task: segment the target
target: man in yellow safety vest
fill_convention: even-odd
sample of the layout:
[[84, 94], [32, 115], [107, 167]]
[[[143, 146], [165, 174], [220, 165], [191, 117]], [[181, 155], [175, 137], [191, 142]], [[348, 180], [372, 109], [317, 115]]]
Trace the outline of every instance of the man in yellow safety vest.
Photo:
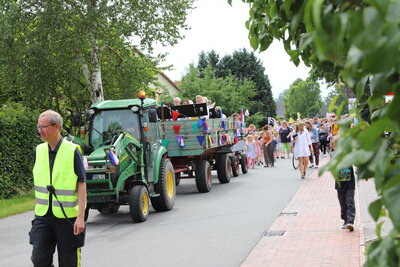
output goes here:
[[35, 209], [35, 216], [29, 236], [33, 248], [31, 260], [35, 266], [53, 266], [53, 255], [57, 246], [59, 266], [80, 266], [80, 249], [84, 244], [85, 225], [84, 221], [86, 202], [86, 177], [81, 153], [76, 145], [64, 140], [61, 135], [62, 123], [62, 117], [56, 111], [48, 110], [40, 114], [38, 121], [37, 128], [41, 138], [44, 142], [36, 147], [34, 154], [35, 161], [33, 171], [36, 202]]

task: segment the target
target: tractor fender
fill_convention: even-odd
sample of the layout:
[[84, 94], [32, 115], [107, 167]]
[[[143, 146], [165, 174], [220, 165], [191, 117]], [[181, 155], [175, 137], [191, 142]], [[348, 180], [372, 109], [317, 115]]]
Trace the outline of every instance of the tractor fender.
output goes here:
[[123, 189], [125, 181], [126, 180], [134, 175], [136, 173], [132, 170], [136, 170], [137, 173], [139, 168], [141, 167], [137, 166], [136, 162], [132, 161], [130, 165], [119, 175], [117, 183], [115, 188], [117, 192], [121, 191]]
[[163, 146], [161, 146], [158, 151], [156, 157], [155, 161], [154, 176], [154, 183], [156, 183], [158, 182], [160, 169], [161, 160], [167, 152], [167, 149]]

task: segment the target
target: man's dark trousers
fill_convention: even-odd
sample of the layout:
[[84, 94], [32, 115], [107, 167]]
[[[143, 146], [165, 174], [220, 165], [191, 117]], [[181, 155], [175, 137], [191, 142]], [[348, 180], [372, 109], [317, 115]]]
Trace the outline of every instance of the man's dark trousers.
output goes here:
[[349, 223], [354, 224], [355, 214], [355, 206], [354, 197], [355, 191], [353, 190], [337, 190], [338, 197], [341, 209], [341, 217], [347, 225]]
[[[53, 257], [56, 245], [57, 245], [58, 258], [59, 266], [61, 267], [80, 266], [80, 246], [79, 241], [73, 233], [73, 227], [68, 220], [57, 218], [50, 214], [48, 214], [44, 216], [36, 216], [32, 223], [32, 228], [29, 234], [30, 238], [30, 242], [33, 246], [32, 256], [31, 259], [35, 267], [44, 267], [53, 266]], [[71, 222], [74, 223], [75, 218], [70, 218]]]

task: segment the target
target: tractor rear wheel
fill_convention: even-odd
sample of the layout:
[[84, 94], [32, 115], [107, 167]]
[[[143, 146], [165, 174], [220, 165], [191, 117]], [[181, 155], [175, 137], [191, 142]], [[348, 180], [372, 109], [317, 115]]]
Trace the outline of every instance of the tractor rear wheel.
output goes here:
[[147, 220], [149, 213], [149, 196], [147, 188], [143, 185], [135, 185], [131, 190], [129, 204], [130, 214], [133, 221], [137, 223], [143, 222]]
[[245, 174], [248, 172], [247, 157], [247, 155], [245, 154], [241, 154], [240, 162], [241, 166], [242, 173]]
[[197, 189], [199, 193], [205, 193], [210, 191], [211, 189], [211, 168], [210, 163], [206, 160], [199, 160], [196, 165], [195, 177], [196, 185]]
[[239, 176], [239, 171], [240, 165], [238, 157], [236, 155], [232, 155], [230, 158], [231, 162], [232, 172], [233, 176], [235, 177]]
[[217, 173], [220, 183], [229, 183], [230, 181], [231, 175], [231, 171], [232, 167], [231, 166], [231, 162], [227, 154], [220, 154], [218, 155], [217, 166]]
[[176, 184], [173, 166], [169, 159], [163, 158], [160, 164], [160, 169], [158, 181], [154, 186], [155, 190], [158, 195], [157, 197], [151, 197], [151, 201], [153, 208], [157, 211], [167, 211], [172, 209], [174, 205], [175, 201], [176, 191]]

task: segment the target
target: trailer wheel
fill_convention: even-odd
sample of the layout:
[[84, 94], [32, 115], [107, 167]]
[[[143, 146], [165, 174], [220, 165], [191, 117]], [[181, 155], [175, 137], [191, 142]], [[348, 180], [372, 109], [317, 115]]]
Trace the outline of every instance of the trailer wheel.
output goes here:
[[245, 154], [241, 154], [240, 162], [241, 166], [242, 173], [245, 174], [248, 172], [247, 157], [247, 155]]
[[199, 160], [196, 165], [196, 169], [195, 176], [196, 186], [199, 193], [205, 193], [210, 191], [212, 183], [211, 182], [211, 168], [210, 163], [206, 160]]
[[181, 178], [181, 173], [179, 172], [180, 173], [175, 173], [175, 183], [177, 187], [180, 183], [181, 179], [180, 176]]
[[237, 156], [234, 155], [230, 157], [231, 162], [232, 172], [233, 176], [235, 177], [239, 176], [239, 172], [240, 164]]
[[232, 168], [231, 166], [231, 162], [227, 154], [220, 154], [218, 155], [217, 166], [217, 173], [220, 183], [229, 183], [230, 181]]
[[146, 187], [142, 185], [135, 185], [131, 190], [129, 204], [129, 208], [131, 217], [134, 222], [138, 223], [146, 221], [148, 217], [149, 213], [149, 196], [148, 191]]
[[153, 207], [156, 211], [167, 211], [172, 209], [174, 205], [176, 192], [176, 185], [173, 165], [167, 158], [162, 158], [160, 165], [160, 170], [158, 182], [154, 185], [156, 193], [160, 195], [159, 196], [151, 198], [151, 202]]

